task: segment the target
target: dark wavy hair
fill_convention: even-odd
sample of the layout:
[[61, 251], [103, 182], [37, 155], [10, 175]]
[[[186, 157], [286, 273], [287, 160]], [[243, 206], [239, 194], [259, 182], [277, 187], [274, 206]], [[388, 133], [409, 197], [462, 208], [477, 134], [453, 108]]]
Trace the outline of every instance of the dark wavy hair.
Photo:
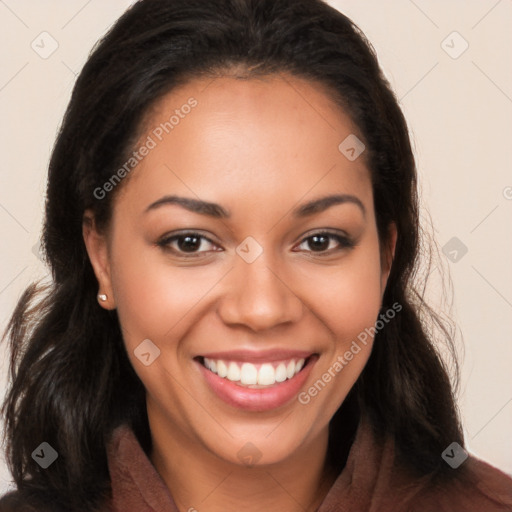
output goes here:
[[[320, 0], [141, 0], [129, 8], [95, 47], [78, 78], [50, 159], [42, 247], [53, 278], [49, 284], [35, 283], [28, 287], [18, 302], [4, 334], [11, 347], [10, 385], [3, 407], [9, 466], [20, 495], [29, 503], [53, 503], [53, 510], [93, 510], [109, 497], [110, 482], [105, 448], [114, 428], [123, 422], [131, 425], [146, 451], [151, 443], [145, 405], [145, 390], [127, 358], [116, 311], [106, 311], [97, 304], [98, 285], [81, 236], [84, 210], [92, 207], [99, 230], [109, 228], [114, 198], [123, 184], [99, 200], [93, 190], [105, 183], [130, 155], [143, 127], [145, 116], [156, 102], [178, 85], [195, 78], [230, 76], [248, 79], [283, 72], [324, 86], [359, 129], [366, 147], [365, 158], [371, 177], [380, 247], [387, 243], [389, 224], [395, 222], [398, 233], [396, 250], [382, 305], [383, 310], [398, 302], [403, 308], [376, 336], [371, 356], [358, 381], [330, 422], [328, 457], [342, 468], [359, 419], [364, 414], [370, 419], [377, 436], [393, 436], [400, 461], [416, 475], [445, 475], [441, 452], [453, 441], [464, 443], [449, 373], [454, 370], [454, 387], [459, 370], [455, 358], [450, 366], [442, 362], [436, 343], [443, 340], [454, 355], [452, 324], [429, 307], [415, 281], [419, 274], [421, 254], [431, 261], [432, 245], [424, 249], [419, 214], [417, 174], [406, 122], [391, 87], [381, 71], [373, 48], [351, 20]], [[48, 469], [41, 469], [31, 458], [32, 451], [44, 440], [54, 447], [60, 456]]]

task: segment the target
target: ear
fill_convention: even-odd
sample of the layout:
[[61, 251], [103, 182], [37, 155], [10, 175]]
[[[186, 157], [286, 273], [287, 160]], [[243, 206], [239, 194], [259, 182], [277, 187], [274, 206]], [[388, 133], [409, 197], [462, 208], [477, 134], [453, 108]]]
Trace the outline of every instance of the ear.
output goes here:
[[381, 300], [383, 296], [391, 269], [394, 258], [395, 251], [396, 247], [397, 235], [397, 230], [395, 222], [391, 222], [388, 228], [388, 239], [385, 247], [382, 248], [381, 253]]
[[101, 306], [108, 310], [115, 309], [115, 302], [111, 280], [110, 259], [108, 242], [106, 234], [98, 232], [96, 224], [94, 214], [91, 209], [84, 211], [82, 228], [84, 241], [88, 255], [99, 285], [98, 294], [107, 294], [107, 301], [99, 301]]

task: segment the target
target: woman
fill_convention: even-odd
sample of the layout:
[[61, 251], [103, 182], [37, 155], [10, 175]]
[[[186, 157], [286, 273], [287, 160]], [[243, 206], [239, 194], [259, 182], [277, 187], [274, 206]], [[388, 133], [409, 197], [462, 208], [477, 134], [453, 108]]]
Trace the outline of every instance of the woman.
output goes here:
[[95, 49], [78, 78], [50, 163], [43, 242], [54, 283], [47, 289], [32, 285], [21, 298], [7, 329], [12, 348], [13, 381], [4, 405], [9, 462], [18, 490], [0, 501], [0, 510], [77, 511], [341, 511], [512, 510], [512, 481], [501, 472], [467, 454], [448, 375], [433, 346], [432, 332], [419, 310], [444, 327], [413, 287], [419, 244], [416, 172], [405, 120], [365, 38], [349, 19], [319, 0], [141, 0], [128, 10]]

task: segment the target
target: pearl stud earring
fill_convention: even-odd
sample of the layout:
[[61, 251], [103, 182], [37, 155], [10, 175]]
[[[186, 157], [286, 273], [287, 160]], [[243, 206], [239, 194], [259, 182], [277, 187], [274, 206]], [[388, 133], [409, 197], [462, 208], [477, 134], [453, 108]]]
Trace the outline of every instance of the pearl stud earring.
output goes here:
[[107, 299], [107, 295], [105, 294], [98, 294], [97, 296], [98, 300], [103, 301], [101, 302], [105, 302]]

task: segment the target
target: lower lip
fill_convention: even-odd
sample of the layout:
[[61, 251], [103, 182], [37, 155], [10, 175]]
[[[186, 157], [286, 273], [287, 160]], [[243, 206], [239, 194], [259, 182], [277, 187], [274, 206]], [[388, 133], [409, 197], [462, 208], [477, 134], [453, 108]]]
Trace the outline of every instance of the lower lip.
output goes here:
[[304, 368], [292, 378], [288, 379], [281, 383], [277, 383], [271, 387], [258, 389], [243, 387], [225, 378], [220, 377], [205, 367], [198, 361], [196, 361], [200, 368], [207, 383], [212, 391], [214, 391], [221, 400], [234, 407], [250, 411], [264, 411], [274, 409], [284, 405], [293, 399], [297, 394], [307, 379], [318, 356], [310, 356]]

